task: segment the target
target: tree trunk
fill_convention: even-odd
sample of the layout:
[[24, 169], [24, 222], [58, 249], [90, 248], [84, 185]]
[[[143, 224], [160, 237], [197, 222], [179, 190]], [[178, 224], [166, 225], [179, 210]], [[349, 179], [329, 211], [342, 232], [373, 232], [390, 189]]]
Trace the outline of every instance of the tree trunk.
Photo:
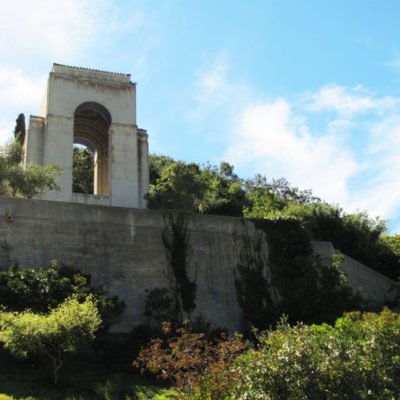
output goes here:
[[56, 386], [59, 380], [59, 371], [61, 368], [63, 364], [63, 351], [60, 349], [56, 349], [53, 355], [50, 351], [46, 351], [46, 355], [52, 360], [53, 370], [53, 384]]

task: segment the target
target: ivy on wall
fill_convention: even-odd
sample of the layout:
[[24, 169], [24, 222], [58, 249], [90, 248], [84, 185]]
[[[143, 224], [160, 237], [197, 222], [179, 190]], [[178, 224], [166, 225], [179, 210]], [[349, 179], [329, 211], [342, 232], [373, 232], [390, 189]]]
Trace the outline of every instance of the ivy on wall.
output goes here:
[[243, 221], [243, 230], [242, 243], [239, 252], [237, 265], [234, 271], [235, 279], [235, 285], [239, 304], [242, 309], [247, 324], [265, 329], [272, 323], [275, 317], [274, 305], [271, 297], [270, 274], [266, 249], [266, 243], [263, 231], [257, 230], [251, 233], [247, 224]]
[[190, 243], [190, 234], [188, 230], [188, 214], [183, 212], [169, 212], [164, 214], [164, 229], [162, 233], [162, 240], [166, 251], [167, 261], [167, 266], [166, 275], [170, 284], [171, 306], [172, 314], [177, 321], [182, 321], [185, 314], [190, 316], [196, 306], [195, 302], [197, 286], [195, 280], [190, 280], [187, 270], [192, 259], [193, 253]]
[[[242, 240], [242, 249], [238, 258], [235, 282], [239, 303], [242, 308], [246, 322], [258, 328], [264, 328], [274, 324], [282, 314], [286, 314], [291, 322], [302, 321], [307, 323], [332, 322], [345, 311], [349, 311], [363, 308], [364, 304], [360, 295], [353, 292], [342, 269], [342, 260], [338, 257], [334, 257], [329, 265], [324, 265], [318, 257], [313, 254], [310, 236], [296, 219], [254, 219], [255, 232], [252, 236], [245, 229]], [[264, 250], [267, 246], [268, 252]]]

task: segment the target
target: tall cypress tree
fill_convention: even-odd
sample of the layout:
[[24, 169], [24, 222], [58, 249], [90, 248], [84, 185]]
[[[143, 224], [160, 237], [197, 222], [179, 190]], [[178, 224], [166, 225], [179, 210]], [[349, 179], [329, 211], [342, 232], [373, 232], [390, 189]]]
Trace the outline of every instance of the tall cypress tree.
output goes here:
[[17, 141], [22, 145], [23, 145], [25, 137], [26, 131], [25, 121], [25, 117], [23, 113], [20, 113], [17, 118], [15, 127], [14, 132], [14, 137], [15, 141]]

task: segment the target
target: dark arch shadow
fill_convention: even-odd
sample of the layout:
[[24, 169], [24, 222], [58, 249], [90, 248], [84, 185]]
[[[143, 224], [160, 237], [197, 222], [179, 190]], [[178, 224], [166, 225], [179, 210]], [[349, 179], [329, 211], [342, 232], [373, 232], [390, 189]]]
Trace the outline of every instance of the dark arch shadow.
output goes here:
[[95, 112], [99, 114], [104, 120], [107, 124], [109, 129], [112, 122], [112, 118], [110, 112], [102, 105], [98, 103], [94, 102], [84, 102], [77, 107], [74, 114], [75, 117], [80, 114], [84, 111], [88, 111], [90, 110]]

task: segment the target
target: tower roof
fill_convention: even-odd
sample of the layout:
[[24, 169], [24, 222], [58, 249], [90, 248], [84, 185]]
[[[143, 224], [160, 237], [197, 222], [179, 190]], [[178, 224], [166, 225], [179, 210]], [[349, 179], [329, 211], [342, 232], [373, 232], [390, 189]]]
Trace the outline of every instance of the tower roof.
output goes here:
[[122, 82], [129, 83], [131, 76], [130, 74], [119, 73], [94, 69], [66, 65], [54, 63], [52, 69], [52, 73], [57, 74], [72, 76], [81, 77], [111, 81], [118, 82]]

